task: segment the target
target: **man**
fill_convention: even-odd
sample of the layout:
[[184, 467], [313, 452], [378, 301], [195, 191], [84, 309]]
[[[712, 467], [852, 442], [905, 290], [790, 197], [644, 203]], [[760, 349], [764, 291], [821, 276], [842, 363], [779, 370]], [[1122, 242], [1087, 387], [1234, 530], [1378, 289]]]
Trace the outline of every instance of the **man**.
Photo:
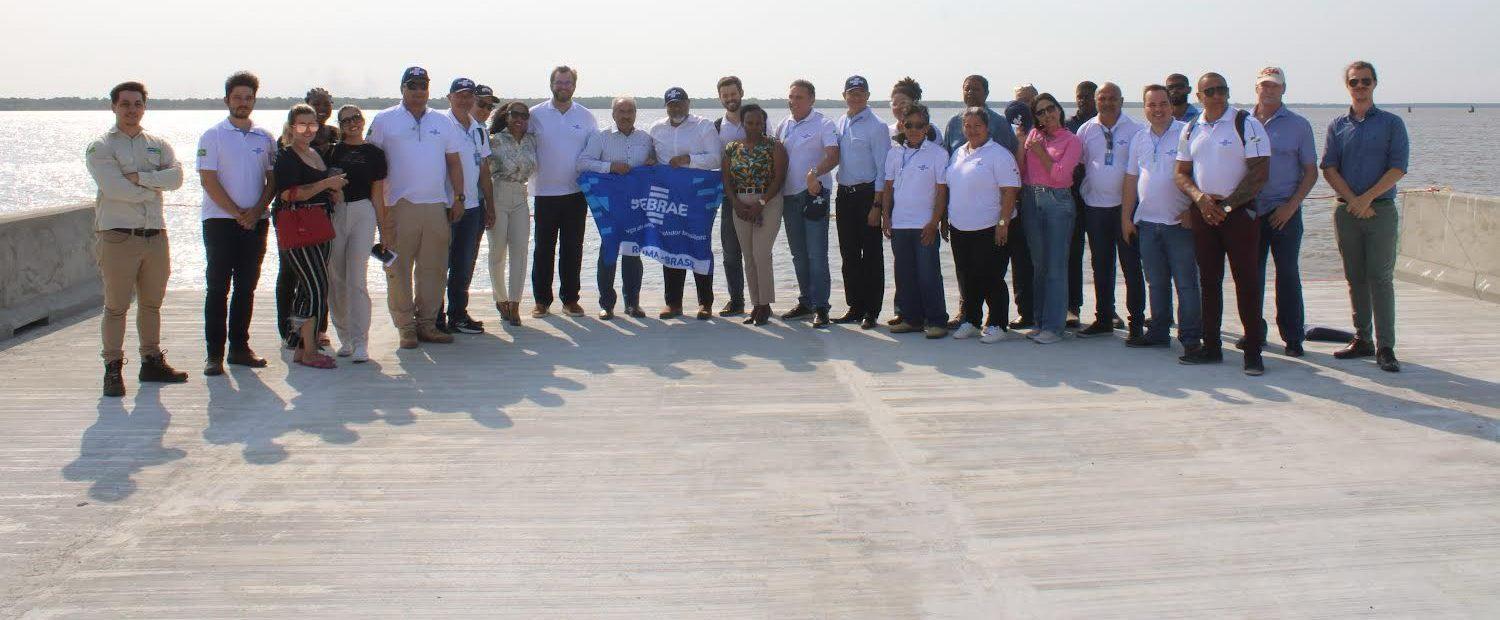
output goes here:
[[846, 301], [849, 307], [845, 315], [835, 319], [835, 323], [861, 323], [862, 329], [874, 329], [884, 302], [884, 263], [880, 208], [886, 156], [892, 144], [888, 128], [867, 105], [870, 94], [866, 79], [857, 75], [846, 79], [843, 97], [847, 107], [846, 113], [838, 118], [836, 128], [839, 137], [840, 163], [837, 169], [836, 217]]
[[1126, 285], [1128, 328], [1127, 341], [1141, 339], [1143, 332], [1146, 293], [1138, 245], [1122, 237], [1122, 189], [1127, 171], [1133, 138], [1142, 129], [1139, 123], [1122, 113], [1123, 97], [1118, 85], [1107, 81], [1096, 92], [1097, 116], [1083, 123], [1077, 133], [1082, 146], [1081, 167], [1085, 170], [1079, 193], [1083, 197], [1085, 226], [1091, 258], [1096, 308], [1095, 320], [1077, 334], [1084, 337], [1112, 333], [1114, 329], [1116, 280], [1115, 275], [1116, 254]]
[[464, 214], [451, 226], [447, 273], [447, 310], [440, 306], [435, 326], [440, 331], [476, 334], [484, 332], [483, 324], [468, 315], [469, 290], [484, 230], [493, 226], [495, 215], [494, 206], [484, 198], [493, 195], [489, 161], [490, 151], [487, 127], [472, 115], [477, 102], [477, 86], [471, 79], [460, 77], [451, 82], [448, 97], [449, 109], [437, 113], [452, 121], [463, 137], [458, 155], [463, 175], [463, 185], [449, 188], [448, 197], [450, 203], [457, 194], [467, 197]]
[[[474, 89], [475, 103], [471, 112], [472, 118], [482, 127], [487, 127], [492, 113], [499, 102], [499, 98], [495, 96], [492, 88], [479, 83]], [[488, 203], [490, 196], [481, 197]]]
[[142, 382], [182, 383], [188, 379], [187, 373], [177, 371], [167, 363], [160, 347], [160, 313], [170, 270], [170, 257], [164, 219], [162, 191], [176, 190], [183, 184], [183, 171], [169, 142], [145, 131], [140, 123], [148, 105], [146, 87], [138, 82], [123, 82], [109, 91], [116, 124], [90, 144], [86, 151], [86, 164], [98, 187], [95, 218], [96, 256], [104, 291], [104, 314], [101, 323], [102, 357], [105, 364], [102, 393], [107, 397], [125, 396], [123, 379], [125, 319], [133, 297], [138, 298], [137, 325], [141, 363], [138, 380]]
[[[1379, 83], [1374, 65], [1358, 60], [1345, 69], [1345, 82], [1352, 101], [1348, 113], [1331, 120], [1325, 140], [1325, 150], [1320, 164], [1326, 180], [1340, 198], [1335, 213], [1337, 240], [1349, 288], [1356, 337], [1346, 348], [1335, 353], [1337, 359], [1353, 359], [1374, 354], [1381, 370], [1399, 373], [1400, 367], [1395, 355], [1395, 307], [1393, 277], [1398, 242], [1397, 183], [1408, 172], [1409, 138], [1401, 117], [1376, 108], [1372, 94]], [[1370, 340], [1373, 320], [1374, 341]]]
[[1169, 346], [1172, 320], [1172, 297], [1174, 286], [1177, 293], [1178, 338], [1186, 352], [1200, 346], [1202, 335], [1202, 307], [1189, 210], [1191, 201], [1176, 185], [1174, 177], [1180, 136], [1186, 124], [1173, 119], [1167, 91], [1163, 85], [1150, 85], [1142, 92], [1148, 127], [1135, 133], [1130, 149], [1129, 163], [1124, 182], [1121, 217], [1122, 241], [1135, 244], [1139, 250], [1149, 291], [1151, 314], [1144, 335], [1126, 339], [1126, 345], [1132, 347]]
[[[1070, 242], [1068, 270], [1069, 308], [1065, 323], [1066, 327], [1077, 327], [1082, 323], [1080, 319], [1083, 301], [1083, 255], [1085, 240], [1085, 225], [1087, 218], [1085, 203], [1081, 190], [1084, 177], [1084, 169], [1081, 164], [1075, 168], [1071, 190], [1076, 208], [1073, 235]], [[1096, 99], [1098, 87], [1096, 83], [1085, 80], [1075, 86], [1075, 114], [1066, 121], [1064, 126], [1076, 135], [1083, 125], [1097, 115]]]
[[[588, 205], [577, 183], [577, 160], [590, 138], [597, 130], [597, 121], [588, 109], [572, 100], [578, 77], [577, 72], [568, 66], [558, 66], [552, 70], [548, 81], [553, 98], [533, 106], [530, 111], [529, 130], [537, 136], [537, 166], [530, 184], [534, 195], [535, 243], [533, 254], [532, 282], [535, 305], [531, 316], [540, 318], [549, 314], [554, 295], [552, 287], [555, 258], [559, 284], [558, 294], [568, 316], [583, 316], [584, 312], [579, 303], [580, 275]], [[562, 247], [558, 251], [559, 237]]]
[[828, 262], [828, 217], [830, 173], [839, 163], [840, 151], [835, 125], [815, 109], [815, 86], [810, 82], [799, 78], [789, 86], [788, 105], [791, 114], [777, 125], [775, 133], [787, 152], [788, 164], [783, 190], [783, 219], [799, 289], [798, 304], [780, 317], [785, 321], [813, 315], [813, 327], [827, 327], [830, 323], [828, 315], [831, 283]]
[[[637, 104], [633, 98], [621, 97], [613, 101], [611, 111], [615, 126], [593, 134], [577, 161], [577, 172], [624, 174], [639, 166], [657, 163], [652, 137], [646, 132], [636, 130]], [[606, 262], [606, 256], [619, 254], [620, 248], [601, 245], [595, 274], [600, 296], [600, 319], [608, 321], [614, 317], [613, 309], [617, 299], [614, 287], [615, 272], [614, 261]], [[643, 273], [643, 264], [640, 255], [619, 255], [618, 260], [621, 265], [626, 315], [635, 318], [644, 318], [646, 313], [638, 306]]]
[[[657, 157], [672, 167], [683, 167], [704, 170], [716, 170], [720, 167], [721, 153], [719, 141], [713, 123], [690, 113], [690, 100], [685, 90], [679, 87], [671, 87], [663, 94], [668, 116], [654, 123], [649, 130]], [[682, 316], [682, 301], [686, 270], [663, 265], [666, 308], [658, 315], [662, 320]], [[697, 320], [712, 319], [713, 275], [693, 272], [698, 303]]]
[[[966, 77], [961, 85], [963, 102], [966, 109], [970, 107], [979, 107], [985, 110], [989, 118], [990, 139], [1009, 150], [1013, 155], [1019, 152], [1020, 143], [1010, 123], [1005, 116], [996, 112], [988, 106], [989, 84], [986, 77], [975, 74]], [[963, 113], [959, 112], [949, 119], [942, 137], [944, 146], [951, 154], [968, 142], [963, 133]], [[960, 310], [947, 324], [947, 329], [956, 330], [966, 321]], [[1019, 266], [1013, 279], [1022, 278]], [[964, 306], [961, 294], [958, 304], [960, 309]], [[955, 277], [962, 277], [957, 274], [955, 268]], [[1026, 270], [1029, 272], [1029, 261]]]
[[398, 258], [387, 270], [388, 304], [403, 349], [416, 348], [419, 342], [452, 343], [453, 337], [435, 327], [444, 292], [453, 224], [461, 220], [472, 198], [465, 194], [464, 170], [459, 154], [464, 150], [465, 136], [451, 117], [429, 111], [427, 104], [431, 77], [425, 69], [413, 65], [401, 74], [401, 102], [378, 113], [370, 123], [367, 141], [385, 151], [389, 168], [384, 190], [392, 221], [382, 226], [385, 238]]
[[1015, 129], [1023, 135], [1031, 130], [1035, 123], [1031, 107], [1039, 93], [1036, 87], [1030, 83], [1024, 83], [1015, 87], [1014, 92], [1015, 99], [1005, 107], [1005, 116]]
[[[721, 206], [719, 225], [723, 269], [729, 301], [720, 311], [720, 316], [728, 317], [742, 315], [745, 310], [745, 289], [743, 256], [734, 227], [733, 198], [726, 194]], [[723, 116], [714, 123], [716, 129], [721, 155], [728, 142], [744, 139], [745, 135], [739, 116], [743, 95], [743, 87], [739, 78], [731, 75], [721, 78], [717, 83], [717, 91], [720, 103], [725, 111]]]
[[1190, 209], [1204, 311], [1204, 344], [1179, 358], [1184, 365], [1222, 362], [1221, 336], [1224, 264], [1226, 256], [1235, 282], [1237, 304], [1245, 335], [1243, 371], [1255, 377], [1264, 373], [1261, 352], [1263, 337], [1261, 278], [1257, 276], [1260, 224], [1256, 221], [1255, 200], [1267, 178], [1271, 145], [1263, 126], [1251, 114], [1229, 107], [1229, 88], [1223, 76], [1210, 72], [1198, 79], [1199, 101], [1204, 104], [1202, 115], [1184, 128], [1179, 145], [1176, 179], [1178, 187], [1194, 201]]
[[[275, 291], [275, 307], [278, 333], [286, 347], [293, 348], [297, 347], [297, 338], [289, 319], [297, 282], [296, 271], [286, 253], [278, 251], [278, 270]], [[333, 101], [330, 92], [320, 86], [307, 91], [303, 101], [314, 108], [319, 128], [311, 143], [313, 149], [326, 157], [329, 150], [338, 140], [338, 128], [328, 123], [333, 111]], [[328, 325], [327, 305], [325, 305], [316, 331], [321, 341], [325, 336]]]
[[1174, 119], [1186, 123], [1191, 122], [1200, 116], [1200, 110], [1190, 102], [1189, 97], [1193, 91], [1188, 77], [1179, 73], [1174, 73], [1166, 77], [1165, 83], [1168, 93]]
[[205, 331], [207, 353], [204, 374], [211, 377], [224, 374], [223, 362], [255, 368], [265, 367], [268, 361], [256, 355], [249, 345], [249, 331], [255, 291], [266, 246], [268, 206], [274, 195], [273, 160], [277, 147], [271, 133], [255, 125], [250, 117], [255, 105], [259, 79], [249, 72], [236, 72], [225, 81], [225, 102], [230, 116], [203, 134], [198, 143], [197, 166], [204, 195], [200, 206], [206, 258]]
[[1268, 180], [1256, 200], [1256, 211], [1261, 224], [1259, 251], [1259, 271], [1262, 295], [1265, 289], [1265, 272], [1269, 256], [1274, 256], [1276, 267], [1275, 290], [1276, 319], [1287, 357], [1300, 357], [1304, 354], [1305, 318], [1300, 278], [1299, 255], [1303, 230], [1301, 204], [1318, 179], [1313, 131], [1309, 122], [1282, 104], [1286, 86], [1283, 69], [1267, 66], [1258, 73], [1256, 88], [1258, 102], [1253, 111], [1255, 118], [1263, 124], [1274, 148], [1271, 152]]

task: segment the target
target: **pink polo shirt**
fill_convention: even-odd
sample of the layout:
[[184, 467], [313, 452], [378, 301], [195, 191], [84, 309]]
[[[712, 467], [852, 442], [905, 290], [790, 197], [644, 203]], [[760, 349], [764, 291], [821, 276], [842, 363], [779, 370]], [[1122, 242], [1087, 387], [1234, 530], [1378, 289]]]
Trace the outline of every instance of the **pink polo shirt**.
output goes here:
[[1026, 142], [1039, 138], [1044, 139], [1044, 147], [1053, 161], [1053, 165], [1049, 168], [1043, 166], [1039, 157], [1023, 145], [1025, 165], [1021, 174], [1025, 185], [1037, 185], [1055, 188], [1071, 188], [1073, 180], [1073, 172], [1079, 161], [1082, 153], [1082, 145], [1076, 136], [1065, 128], [1057, 128], [1048, 135], [1043, 136], [1039, 129], [1032, 129], [1027, 136]]

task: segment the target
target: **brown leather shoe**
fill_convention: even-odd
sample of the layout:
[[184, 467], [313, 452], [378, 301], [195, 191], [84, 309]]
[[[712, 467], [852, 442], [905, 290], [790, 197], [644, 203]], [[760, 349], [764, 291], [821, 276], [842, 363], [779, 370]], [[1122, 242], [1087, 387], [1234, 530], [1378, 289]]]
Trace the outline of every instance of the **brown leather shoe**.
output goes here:
[[399, 347], [403, 349], [414, 349], [418, 347], [418, 340], [416, 332], [414, 328], [407, 328], [400, 330], [400, 336]]
[[670, 319], [682, 316], [682, 312], [680, 308], [670, 306], [659, 313], [658, 318], [664, 320]]
[[564, 304], [564, 310], [568, 316], [577, 317], [583, 317], [586, 313], [585, 311], [577, 302]]
[[709, 305], [700, 305], [695, 318], [700, 321], [709, 320], [714, 316], [711, 308]]
[[453, 336], [438, 330], [433, 326], [428, 326], [424, 325], [416, 328], [416, 332], [417, 340], [424, 342], [445, 344], [454, 342]]
[[550, 314], [549, 305], [538, 304], [534, 306], [531, 315], [535, 318], [539, 318], [547, 316]]
[[258, 356], [251, 350], [247, 348], [240, 350], [231, 350], [228, 354], [225, 361], [229, 364], [246, 366], [253, 368], [262, 368], [268, 366], [268, 361]]

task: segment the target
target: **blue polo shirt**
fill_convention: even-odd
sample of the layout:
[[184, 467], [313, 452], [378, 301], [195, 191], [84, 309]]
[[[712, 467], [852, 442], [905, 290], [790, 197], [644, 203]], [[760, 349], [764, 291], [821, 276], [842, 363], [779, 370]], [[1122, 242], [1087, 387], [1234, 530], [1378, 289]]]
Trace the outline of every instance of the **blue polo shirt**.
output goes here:
[[[1020, 146], [1010, 122], [1004, 116], [985, 106], [989, 121], [990, 139], [1009, 150], [1014, 156], [1019, 150]], [[963, 113], [961, 112], [951, 118], [943, 135], [944, 145], [950, 154], [968, 142], [963, 133]]]
[[[1320, 169], [1335, 168], [1356, 195], [1370, 190], [1389, 169], [1408, 171], [1410, 143], [1404, 123], [1400, 117], [1372, 106], [1362, 120], [1354, 119], [1351, 111], [1332, 120], [1328, 127]], [[1376, 200], [1394, 200], [1398, 189], [1393, 188], [1379, 196]]]
[[1256, 199], [1258, 213], [1264, 215], [1289, 199], [1303, 179], [1304, 167], [1317, 163], [1317, 157], [1312, 127], [1307, 120], [1284, 105], [1264, 123], [1272, 145], [1268, 179]]

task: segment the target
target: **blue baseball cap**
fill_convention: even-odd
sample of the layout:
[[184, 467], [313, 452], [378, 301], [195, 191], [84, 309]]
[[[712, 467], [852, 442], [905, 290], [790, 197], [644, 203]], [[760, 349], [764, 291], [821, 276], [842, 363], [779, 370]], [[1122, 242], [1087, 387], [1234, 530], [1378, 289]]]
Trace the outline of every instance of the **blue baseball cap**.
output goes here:
[[848, 78], [845, 83], [843, 91], [846, 92], [858, 88], [868, 91], [869, 89], [867, 80], [863, 77], [858, 75], [855, 75]]
[[450, 85], [449, 93], [451, 94], [463, 91], [471, 91], [475, 90], [476, 85], [474, 81], [464, 77], [460, 77], [453, 80]]
[[675, 101], [688, 101], [689, 97], [683, 88], [674, 86], [667, 90], [664, 95], [664, 103], [671, 103]]
[[401, 82], [402, 86], [411, 81], [428, 82], [430, 81], [428, 73], [424, 68], [417, 66], [413, 66], [405, 69], [402, 75]]

